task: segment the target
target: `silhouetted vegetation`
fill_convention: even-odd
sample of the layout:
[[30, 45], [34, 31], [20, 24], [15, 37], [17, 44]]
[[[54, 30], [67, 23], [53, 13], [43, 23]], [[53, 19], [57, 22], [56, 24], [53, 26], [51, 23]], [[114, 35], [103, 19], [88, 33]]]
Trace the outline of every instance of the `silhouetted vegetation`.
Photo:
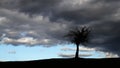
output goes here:
[[80, 44], [85, 45], [85, 43], [88, 43], [89, 41], [90, 29], [88, 27], [84, 26], [82, 27], [76, 27], [70, 30], [69, 31], [69, 32], [64, 36], [68, 38], [68, 42], [69, 40], [70, 42], [75, 44], [76, 46], [76, 51], [75, 58], [79, 58], [79, 46]]

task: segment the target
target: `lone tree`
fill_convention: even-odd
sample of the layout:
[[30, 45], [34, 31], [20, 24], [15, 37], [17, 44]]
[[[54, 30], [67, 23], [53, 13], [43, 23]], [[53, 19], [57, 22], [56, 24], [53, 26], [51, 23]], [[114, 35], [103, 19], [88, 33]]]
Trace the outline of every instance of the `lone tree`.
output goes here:
[[76, 46], [76, 52], [75, 57], [76, 59], [79, 58], [79, 45], [82, 44], [85, 46], [85, 45], [83, 44], [88, 43], [89, 40], [90, 30], [88, 27], [84, 26], [82, 27], [76, 27], [73, 29], [69, 30], [67, 34], [64, 36], [67, 37], [68, 41], [70, 41], [70, 42], [75, 44]]

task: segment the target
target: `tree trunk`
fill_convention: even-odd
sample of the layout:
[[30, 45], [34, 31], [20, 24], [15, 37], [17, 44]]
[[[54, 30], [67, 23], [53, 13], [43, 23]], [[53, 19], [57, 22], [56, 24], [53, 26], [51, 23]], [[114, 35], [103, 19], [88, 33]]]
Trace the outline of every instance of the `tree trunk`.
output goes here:
[[79, 45], [76, 45], [77, 48], [76, 51], [75, 57], [76, 59], [79, 58]]

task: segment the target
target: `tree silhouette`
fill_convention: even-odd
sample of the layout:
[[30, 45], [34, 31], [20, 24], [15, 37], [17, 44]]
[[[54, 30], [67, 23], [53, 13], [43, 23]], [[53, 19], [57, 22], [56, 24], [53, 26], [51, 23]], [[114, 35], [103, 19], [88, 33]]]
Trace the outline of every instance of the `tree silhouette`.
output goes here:
[[88, 27], [84, 26], [82, 27], [76, 27], [73, 29], [69, 30], [67, 34], [64, 36], [68, 38], [68, 42], [69, 40], [70, 42], [75, 44], [76, 46], [76, 51], [75, 58], [79, 58], [79, 45], [82, 44], [85, 46], [85, 43], [88, 43], [89, 41], [90, 29]]

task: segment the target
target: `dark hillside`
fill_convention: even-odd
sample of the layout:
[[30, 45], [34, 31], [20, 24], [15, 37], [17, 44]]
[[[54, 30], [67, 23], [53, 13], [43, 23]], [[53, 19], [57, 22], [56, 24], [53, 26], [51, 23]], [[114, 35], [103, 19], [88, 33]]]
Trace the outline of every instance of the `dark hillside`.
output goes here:
[[87, 67], [92, 66], [99, 67], [96, 65], [103, 66], [105, 65], [106, 67], [106, 64], [109, 64], [109, 66], [112, 65], [120, 65], [120, 59], [119, 58], [115, 58], [103, 59], [82, 59], [81, 58], [79, 59], [70, 58], [66, 59], [61, 58], [63, 59], [53, 59], [55, 58], [52, 59], [39, 60], [31, 61], [24, 61], [10, 62], [0, 62], [5, 65], [4, 66], [6, 65], [7, 67], [8, 63], [11, 68], [11, 66], [14, 67], [18, 67], [16, 66], [20, 67], [24, 65], [27, 66], [31, 66], [29, 67], [33, 66], [37, 66], [41, 67], [42, 66], [47, 67], [52, 66], [56, 67], [60, 67], [63, 66], [61, 67], [68, 66], [76, 66], [74, 67], [78, 66], [77, 67], [85, 66], [83, 67], [89, 66]]

